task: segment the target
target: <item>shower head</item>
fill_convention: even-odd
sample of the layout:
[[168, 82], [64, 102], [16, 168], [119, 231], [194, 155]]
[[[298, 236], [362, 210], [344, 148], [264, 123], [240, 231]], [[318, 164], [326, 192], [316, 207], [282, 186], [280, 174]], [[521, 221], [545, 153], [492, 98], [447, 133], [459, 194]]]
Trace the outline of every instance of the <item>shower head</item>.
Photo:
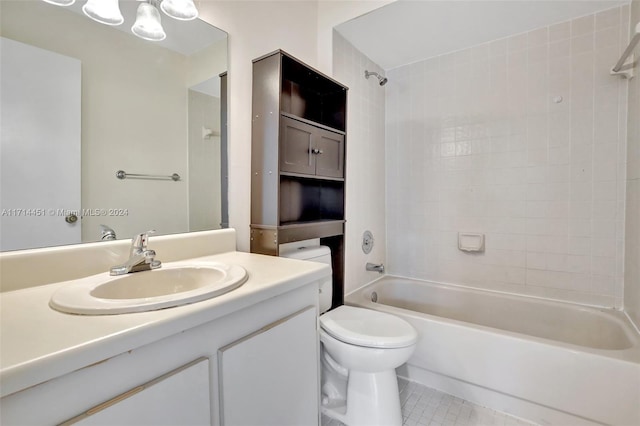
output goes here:
[[379, 80], [379, 84], [380, 86], [384, 86], [388, 81], [388, 79], [387, 78], [382, 76], [376, 72], [370, 72], [366, 70], [365, 71], [365, 78], [369, 79], [368, 78], [373, 75], [374, 76]]

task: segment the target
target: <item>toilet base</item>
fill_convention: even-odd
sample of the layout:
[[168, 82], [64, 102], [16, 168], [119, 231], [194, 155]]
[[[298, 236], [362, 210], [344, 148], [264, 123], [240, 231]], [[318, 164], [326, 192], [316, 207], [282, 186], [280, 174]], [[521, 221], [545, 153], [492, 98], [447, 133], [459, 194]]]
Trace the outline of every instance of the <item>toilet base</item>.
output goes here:
[[349, 374], [347, 393], [347, 401], [346, 413], [343, 412], [343, 407], [330, 408], [322, 407], [323, 413], [344, 423], [348, 426], [402, 426], [402, 417], [398, 386], [395, 370], [391, 370], [375, 373], [360, 372], [351, 370]]
[[346, 415], [346, 406], [336, 406], [332, 407], [322, 406], [321, 409], [321, 413], [326, 416], [339, 421], [344, 424], [348, 426]]

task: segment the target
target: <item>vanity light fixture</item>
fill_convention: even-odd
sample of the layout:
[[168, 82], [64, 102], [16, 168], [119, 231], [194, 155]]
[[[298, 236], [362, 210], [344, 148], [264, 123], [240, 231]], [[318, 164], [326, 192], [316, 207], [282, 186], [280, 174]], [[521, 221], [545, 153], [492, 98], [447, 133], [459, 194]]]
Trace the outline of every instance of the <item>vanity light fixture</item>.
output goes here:
[[75, 0], [42, 0], [44, 1], [51, 4], [61, 6], [69, 6], [75, 3]]
[[118, 0], [88, 0], [82, 9], [85, 15], [98, 22], [103, 24], [115, 26], [122, 24], [124, 19], [120, 10]]
[[182, 20], [192, 20], [198, 18], [198, 11], [193, 1], [194, 0], [163, 0], [160, 5], [160, 7], [164, 13], [171, 17], [175, 19]]
[[[142, 3], [138, 6], [136, 21], [132, 27], [132, 32], [137, 36], [146, 40], [159, 41], [166, 38], [166, 34], [162, 28], [159, 8], [168, 16], [178, 20], [192, 20], [198, 18], [198, 11], [193, 0], [136, 0]], [[119, 5], [119, 0], [88, 0], [82, 8], [85, 15], [98, 22], [113, 26], [121, 25], [124, 21]], [[48, 3], [60, 6], [69, 6], [75, 3], [75, 0], [42, 0]]]
[[166, 38], [166, 34], [161, 24], [161, 19], [159, 11], [152, 0], [148, 2], [146, 1], [140, 3], [137, 10], [137, 17], [135, 22], [131, 29], [135, 35], [146, 40], [155, 41], [160, 41]]

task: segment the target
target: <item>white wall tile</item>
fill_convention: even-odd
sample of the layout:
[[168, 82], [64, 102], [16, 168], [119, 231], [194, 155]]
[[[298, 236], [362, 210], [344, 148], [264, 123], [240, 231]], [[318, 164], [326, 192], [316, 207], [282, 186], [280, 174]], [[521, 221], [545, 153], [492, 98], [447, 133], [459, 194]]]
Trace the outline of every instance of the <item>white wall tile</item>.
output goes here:
[[549, 36], [549, 42], [553, 42], [570, 38], [571, 32], [571, 22], [569, 21], [560, 23], [549, 26], [548, 30]]
[[[621, 149], [627, 154], [626, 181], [626, 202], [624, 254], [624, 304], [625, 310], [636, 325], [640, 328], [640, 118], [640, 80], [636, 77], [629, 82], [628, 92], [626, 93], [628, 101], [628, 128], [626, 149]], [[621, 24], [623, 29], [635, 26], [640, 20], [640, 0], [634, 0], [631, 4], [631, 8], [625, 6], [621, 10]], [[627, 31], [621, 31], [621, 37], [626, 36], [623, 40], [628, 36]], [[640, 53], [640, 45], [635, 50], [636, 58]], [[620, 254], [622, 250], [618, 249], [617, 253]], [[629, 12], [632, 17], [629, 21]]]
[[601, 12], [597, 13], [595, 17], [595, 29], [600, 30], [611, 27], [619, 26], [621, 17], [621, 11], [618, 7]]
[[571, 21], [571, 36], [573, 37], [580, 36], [585, 34], [592, 33], [594, 30], [595, 15], [588, 15], [583, 17], [575, 19]]
[[571, 38], [571, 51], [572, 55], [577, 55], [582, 54], [588, 52], [592, 52], [594, 49], [594, 35], [591, 33], [587, 33], [587, 34]]
[[509, 53], [521, 51], [527, 48], [528, 36], [526, 32], [521, 34], [515, 35], [507, 38], [507, 50]]
[[615, 52], [619, 49], [620, 31], [620, 26], [615, 26], [606, 28], [595, 33], [595, 49], [597, 50], [605, 48], [612, 47]]
[[[613, 60], [626, 45], [624, 6], [498, 40], [392, 70], [388, 75], [394, 84], [386, 91], [386, 142], [388, 246], [387, 255], [389, 272], [492, 289], [507, 288], [511, 291], [578, 302], [620, 306], [622, 295], [624, 213], [627, 105], [626, 81], [608, 74]], [[486, 233], [486, 253], [471, 255], [457, 251], [456, 241], [459, 230]]]
[[[385, 195], [385, 168], [392, 170], [408, 170], [398, 166], [402, 154], [398, 148], [402, 144], [411, 145], [415, 150], [415, 140], [405, 136], [411, 132], [403, 125], [391, 125], [387, 133], [385, 118], [385, 89], [394, 84], [397, 91], [408, 89], [401, 85], [409, 81], [395, 81], [383, 87], [377, 85], [377, 80], [364, 78], [364, 70], [377, 72], [384, 76], [384, 70], [370, 60], [339, 34], [334, 31], [334, 77], [349, 87], [348, 97], [347, 174], [346, 235], [345, 292], [348, 292], [378, 277], [377, 273], [365, 272], [365, 262], [381, 263], [385, 261], [387, 246], [386, 238]], [[370, 230], [374, 235], [375, 241], [374, 250], [366, 256], [360, 249], [362, 235], [365, 230]], [[385, 139], [391, 144], [390, 155], [385, 160]], [[396, 119], [396, 108], [389, 108], [388, 117]], [[389, 182], [401, 182], [393, 175], [389, 175]], [[389, 229], [393, 230], [398, 229], [397, 224], [389, 223]], [[395, 248], [398, 243], [392, 241], [388, 247]], [[397, 100], [392, 98], [389, 103], [397, 105]], [[411, 84], [419, 87], [419, 82], [414, 80]], [[408, 172], [416, 172], [419, 168], [416, 166]], [[390, 200], [397, 203], [400, 199], [394, 199], [392, 194]], [[403, 266], [410, 270], [412, 265], [408, 264]], [[414, 77], [420, 77], [419, 73], [415, 73]]]

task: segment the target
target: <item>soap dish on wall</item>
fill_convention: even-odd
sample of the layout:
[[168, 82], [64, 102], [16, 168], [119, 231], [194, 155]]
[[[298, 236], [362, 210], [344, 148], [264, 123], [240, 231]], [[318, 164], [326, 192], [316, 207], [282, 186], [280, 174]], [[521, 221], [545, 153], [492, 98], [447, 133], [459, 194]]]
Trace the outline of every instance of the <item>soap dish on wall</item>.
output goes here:
[[470, 252], [484, 252], [484, 247], [485, 235], [481, 233], [473, 233], [459, 232], [458, 235], [458, 248], [463, 251]]

